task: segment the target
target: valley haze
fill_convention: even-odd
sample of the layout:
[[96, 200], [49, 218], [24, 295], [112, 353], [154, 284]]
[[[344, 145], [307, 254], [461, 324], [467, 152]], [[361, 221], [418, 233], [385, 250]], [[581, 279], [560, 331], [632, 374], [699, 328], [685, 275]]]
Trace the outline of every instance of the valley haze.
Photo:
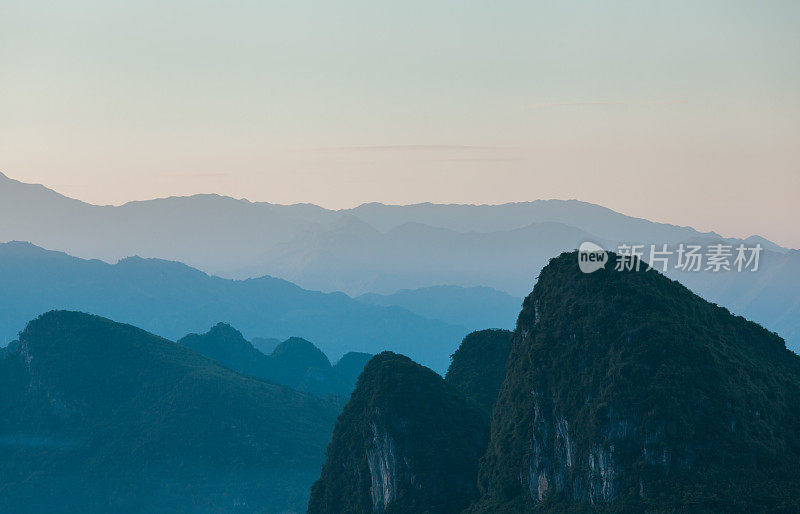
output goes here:
[[[762, 244], [761, 269], [756, 273], [690, 273], [670, 269], [667, 274], [707, 299], [757, 321], [780, 334], [796, 352], [800, 346], [800, 251], [779, 246], [757, 235], [744, 239], [723, 238], [718, 234], [630, 217], [600, 206], [574, 200], [548, 200], [498, 205], [455, 205], [421, 204], [403, 206], [368, 203], [352, 209], [333, 211], [309, 204], [283, 205], [256, 203], [215, 195], [200, 195], [133, 202], [119, 206], [98, 206], [71, 199], [41, 185], [27, 184], [0, 175], [0, 241], [20, 240], [85, 259], [99, 259], [111, 263], [134, 256], [180, 262], [212, 275], [233, 279], [278, 277], [309, 291], [342, 292], [366, 304], [396, 308], [443, 325], [439, 330], [461, 332], [449, 344], [450, 350], [470, 328], [512, 328], [520, 300], [531, 290], [539, 271], [553, 255], [576, 248], [587, 240], [614, 249], [619, 243], [664, 244], [695, 243]], [[290, 333], [285, 326], [272, 333], [254, 331], [249, 322], [235, 324], [250, 337], [307, 336], [333, 357], [350, 350], [376, 352], [394, 347], [346, 347], [344, 340], [359, 340], [344, 334], [338, 343], [319, 339], [313, 331]], [[143, 325], [165, 337], [176, 338], [227, 319], [210, 319], [162, 333], [151, 321]], [[16, 333], [27, 318], [3, 329], [6, 334]], [[470, 324], [467, 312], [482, 312], [487, 314]], [[421, 360], [441, 370], [449, 353], [436, 362]], [[48, 308], [64, 308], [62, 304], [48, 304]], [[123, 315], [120, 321], [139, 321]]]

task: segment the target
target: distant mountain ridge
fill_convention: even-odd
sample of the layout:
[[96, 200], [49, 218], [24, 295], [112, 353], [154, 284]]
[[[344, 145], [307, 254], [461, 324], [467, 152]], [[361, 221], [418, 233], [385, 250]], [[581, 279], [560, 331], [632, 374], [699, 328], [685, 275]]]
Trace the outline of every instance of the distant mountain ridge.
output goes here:
[[239, 331], [225, 323], [219, 323], [203, 334], [190, 334], [180, 339], [178, 343], [245, 375], [263, 379], [323, 398], [331, 398], [343, 404], [349, 396], [356, 381], [366, 363], [373, 355], [359, 352], [347, 352], [333, 367], [325, 354], [310, 342], [301, 338], [293, 337], [282, 342], [268, 355], [261, 352], [245, 339]]
[[[542, 200], [494, 205], [450, 205], [426, 203], [403, 206], [367, 203], [351, 209], [330, 210], [311, 204], [282, 205], [235, 199], [214, 194], [205, 194], [130, 202], [120, 206], [97, 206], [69, 198], [41, 185], [21, 182], [0, 174], [0, 241], [23, 240], [67, 252], [80, 257], [99, 258], [112, 262], [129, 255], [142, 255], [176, 260], [198, 266], [186, 257], [211, 255], [225, 249], [194, 247], [205, 242], [207, 237], [222, 241], [247, 242], [239, 238], [247, 234], [270, 237], [252, 242], [254, 248], [266, 248], [306, 229], [342, 229], [341, 219], [358, 220], [377, 231], [386, 232], [402, 226], [426, 225], [456, 232], [492, 232], [514, 230], [536, 223], [553, 222], [580, 228], [604, 240], [617, 241], [638, 241], [655, 237], [665, 242], [674, 242], [702, 236], [720, 237], [713, 232], [701, 233], [691, 228], [653, 222], [624, 215], [600, 206], [574, 200]], [[88, 243], [87, 250], [103, 252], [88, 255], [79, 247], [94, 238], [107, 238], [103, 247]], [[165, 245], [161, 250], [149, 242], [168, 234], [174, 241], [162, 240]], [[223, 270], [212, 265], [199, 265], [205, 271], [220, 274]], [[126, 231], [109, 231], [124, 220]], [[73, 245], [67, 249], [51, 237]], [[189, 230], [193, 226], [205, 227], [206, 232]], [[156, 249], [159, 253], [150, 255], [150, 248]], [[74, 221], [82, 221], [84, 225], [75, 225]], [[171, 251], [186, 252], [173, 255]], [[102, 220], [93, 218], [102, 215]]]
[[[307, 204], [277, 205], [212, 195], [198, 195], [128, 203], [119, 207], [96, 206], [73, 200], [41, 186], [26, 184], [1, 176], [0, 181], [0, 241], [21, 240], [86, 258], [98, 258], [113, 262], [132, 254], [178, 261], [212, 274], [234, 278], [277, 276], [310, 290], [341, 291], [353, 296], [366, 294], [393, 295], [399, 290], [428, 288], [434, 286], [489, 287], [520, 298], [530, 291], [540, 270], [552, 255], [577, 248], [583, 241], [592, 241], [612, 250], [620, 243], [667, 244], [695, 241], [708, 245], [720, 241], [737, 245], [742, 239], [722, 239], [718, 234], [636, 218], [578, 200], [545, 200], [497, 205], [455, 205], [423, 204], [400, 206], [371, 203], [338, 212]], [[794, 351], [800, 350], [800, 300], [790, 292], [800, 290], [800, 262], [788, 250], [755, 235], [743, 241], [764, 247], [761, 270], [753, 279], [742, 274], [668, 273], [700, 295], [781, 333]]]
[[403, 289], [389, 295], [382, 295], [371, 293], [356, 297], [357, 300], [370, 304], [388, 306], [398, 306], [422, 316], [436, 319], [475, 330], [489, 328], [514, 328], [516, 314], [522, 302], [522, 298], [517, 298], [503, 292], [486, 287], [465, 288], [457, 286], [432, 286], [413, 290]]
[[443, 373], [449, 362], [448, 358], [468, 329], [421, 317], [401, 308], [369, 305], [356, 301], [341, 293], [329, 294], [305, 290], [289, 282], [270, 277], [237, 281], [213, 277], [180, 263], [151, 259], [129, 258], [112, 265], [97, 260], [89, 261], [42, 249], [26, 243], [9, 243], [0, 245], [0, 338], [12, 341], [28, 320], [52, 309], [68, 309], [94, 313], [139, 326], [174, 341], [188, 333], [200, 333], [221, 320], [228, 322], [250, 337], [265, 335], [282, 338], [297, 336], [313, 341], [328, 356], [336, 360], [348, 351], [375, 353], [388, 349], [406, 352]]
[[[496, 205], [444, 205], [427, 203], [403, 206], [368, 203], [354, 208], [335, 211], [309, 204], [281, 205], [241, 200], [210, 194], [131, 202], [118, 206], [96, 206], [65, 197], [40, 185], [26, 184], [0, 174], [0, 241], [22, 240], [85, 258], [97, 258], [113, 262], [130, 255], [176, 260], [213, 274], [240, 278], [270, 274], [297, 281], [298, 277], [278, 273], [279, 268], [289, 266], [282, 256], [309, 251], [308, 241], [323, 238], [330, 232], [342, 237], [367, 238], [390, 232], [396, 237], [427, 237], [435, 233], [454, 238], [457, 234], [511, 232], [535, 225], [552, 223], [580, 231], [600, 241], [647, 241], [671, 243], [697, 238], [720, 238], [715, 232], [703, 233], [691, 228], [653, 222], [620, 214], [603, 207], [575, 200], [544, 200]], [[362, 290], [335, 288], [349, 293], [391, 292], [395, 289], [444, 284], [445, 279], [438, 282], [390, 286], [390, 292], [374, 286]], [[329, 290], [308, 280], [299, 280], [303, 286]], [[761, 238], [770, 251], [786, 250]], [[496, 285], [474, 283], [461, 285]]]
[[519, 296], [532, 287], [538, 269], [552, 254], [565, 248], [577, 248], [582, 241], [598, 239], [582, 229], [555, 222], [529, 223], [519, 228], [490, 232], [463, 232], [417, 223], [407, 223], [381, 233], [361, 220], [349, 217], [348, 226], [330, 226], [299, 234], [291, 241], [278, 245], [256, 265], [239, 270], [246, 276], [268, 268], [272, 274], [303, 284], [312, 284], [320, 290], [339, 290], [355, 295], [370, 292], [389, 294], [401, 289], [415, 289], [445, 284], [467, 287], [485, 286]]

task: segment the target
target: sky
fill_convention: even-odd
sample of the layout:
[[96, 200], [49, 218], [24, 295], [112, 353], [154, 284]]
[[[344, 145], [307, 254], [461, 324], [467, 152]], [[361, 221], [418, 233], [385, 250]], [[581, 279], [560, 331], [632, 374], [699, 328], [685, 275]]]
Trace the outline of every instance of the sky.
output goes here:
[[600, 204], [629, 215], [742, 237], [757, 233], [785, 246], [800, 248], [800, 6], [796, 0], [439, 1], [186, 1], [0, 0], [0, 171], [15, 179], [43, 184], [69, 196], [103, 205], [158, 197], [210, 192], [276, 203], [310, 202], [335, 209], [372, 201], [388, 203], [499, 203], [547, 198], [577, 199]]

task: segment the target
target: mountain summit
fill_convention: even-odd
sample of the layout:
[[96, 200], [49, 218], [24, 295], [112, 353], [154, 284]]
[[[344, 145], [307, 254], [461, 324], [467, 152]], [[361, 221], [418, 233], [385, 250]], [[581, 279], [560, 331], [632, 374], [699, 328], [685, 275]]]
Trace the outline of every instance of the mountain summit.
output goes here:
[[488, 419], [434, 372], [415, 363], [406, 357], [385, 351], [371, 359], [358, 380], [356, 388], [337, 422], [320, 479], [312, 487], [308, 513], [381, 512], [417, 512], [456, 513], [468, 505], [477, 495], [476, 481], [479, 457], [485, 446], [488, 433]]
[[218, 323], [204, 334], [190, 334], [180, 339], [178, 343], [243, 374], [260, 378], [269, 379], [271, 369], [268, 357], [253, 347], [242, 335], [239, 331], [226, 323]]
[[[550, 260], [524, 304], [513, 335], [503, 331], [483, 331], [469, 335], [454, 356], [446, 382], [401, 355], [381, 354], [369, 362], [336, 426], [321, 477], [312, 490], [309, 512], [451, 512], [492, 513], [595, 511], [633, 512], [708, 511], [798, 511], [800, 500], [800, 357], [787, 349], [782, 338], [691, 293], [687, 288], [655, 271], [621, 271], [605, 268], [588, 275], [579, 270], [576, 251]], [[492, 412], [489, 442], [482, 438], [482, 410]], [[478, 454], [482, 454], [475, 491], [469, 484]]]
[[800, 509], [800, 358], [786, 349], [782, 338], [701, 298], [655, 271], [623, 272], [605, 268], [589, 275], [579, 272], [576, 252], [553, 259], [543, 270], [532, 294], [525, 299], [513, 340], [506, 378], [494, 411], [490, 444], [480, 472], [483, 500], [473, 508], [476, 512], [523, 511], [539, 506], [555, 512], [580, 505], [635, 511], [689, 508], [697, 510], [793, 510]]
[[358, 352], [350, 352], [344, 355], [336, 365], [332, 366], [325, 354], [310, 342], [302, 338], [292, 337], [281, 343], [268, 355], [264, 354], [247, 341], [238, 330], [225, 323], [219, 323], [203, 334], [189, 334], [177, 342], [240, 373], [290, 387], [294, 389], [320, 397], [327, 398], [343, 404], [349, 396], [364, 366], [372, 355]]

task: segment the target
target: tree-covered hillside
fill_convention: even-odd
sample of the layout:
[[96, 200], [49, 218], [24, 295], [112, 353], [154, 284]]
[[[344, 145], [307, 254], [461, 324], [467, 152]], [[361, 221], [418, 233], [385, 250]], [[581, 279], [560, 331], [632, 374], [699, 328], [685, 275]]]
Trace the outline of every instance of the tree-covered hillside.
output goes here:
[[184, 347], [134, 327], [87, 314], [61, 311], [48, 313], [31, 322], [0, 361], [0, 467], [0, 510], [7, 512], [103, 512], [180, 511], [190, 504], [193, 511], [224, 512], [271, 512], [303, 508], [309, 487], [318, 473], [338, 410], [332, 404], [279, 385], [240, 375]]
[[312, 489], [308, 513], [358, 513], [378, 511], [393, 513], [419, 512], [440, 513], [455, 513], [467, 506], [477, 495], [476, 485], [478, 460], [485, 447], [488, 430], [488, 418], [435, 373], [401, 355], [384, 352], [370, 360], [360, 378], [348, 404], [338, 419], [321, 476]]
[[471, 333], [465, 337], [458, 349], [453, 355], [451, 363], [445, 378], [446, 382], [454, 387], [466, 397], [480, 407], [490, 417], [506, 374], [506, 365], [510, 349], [512, 331], [497, 329], [489, 329]]
[[482, 462], [480, 486], [484, 496], [474, 512], [521, 512], [539, 507], [552, 512], [588, 507], [620, 511], [797, 511], [800, 507], [800, 357], [786, 349], [783, 340], [763, 328], [699, 298], [684, 287], [654, 271], [614, 271], [611, 266], [588, 275], [578, 271], [576, 252], [554, 258], [542, 272], [532, 294], [525, 300], [508, 361], [507, 376], [494, 411], [489, 449]]

